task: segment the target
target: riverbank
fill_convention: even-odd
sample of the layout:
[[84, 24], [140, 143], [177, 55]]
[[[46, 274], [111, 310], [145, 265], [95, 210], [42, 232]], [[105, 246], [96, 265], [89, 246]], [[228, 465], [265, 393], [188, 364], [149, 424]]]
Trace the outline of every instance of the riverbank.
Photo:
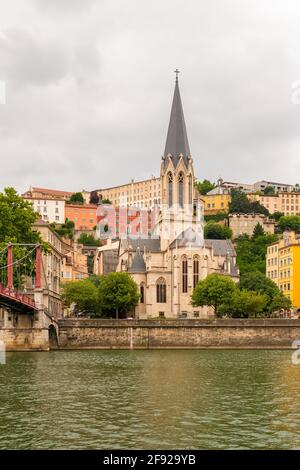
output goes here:
[[60, 319], [58, 323], [58, 349], [290, 349], [293, 341], [300, 338], [300, 320], [282, 319], [220, 319], [204, 320], [200, 319], [184, 320], [117, 320], [95, 319]]
[[7, 351], [35, 351], [89, 349], [291, 349], [293, 341], [300, 338], [300, 320], [282, 319], [212, 319], [208, 320], [198, 319], [172, 320], [137, 320], [79, 319], [69, 318], [59, 320], [46, 328], [0, 328], [0, 339], [4, 342]]

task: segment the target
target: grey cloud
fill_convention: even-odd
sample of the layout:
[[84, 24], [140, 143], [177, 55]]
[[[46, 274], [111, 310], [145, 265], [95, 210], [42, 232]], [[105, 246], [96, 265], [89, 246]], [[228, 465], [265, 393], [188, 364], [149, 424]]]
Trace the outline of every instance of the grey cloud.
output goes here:
[[[7, 81], [7, 105], [0, 107], [0, 157], [9, 162], [1, 173], [0, 187], [13, 184], [21, 191], [29, 184], [70, 189], [83, 188], [90, 189], [124, 183], [131, 179], [142, 179], [159, 173], [161, 155], [164, 148], [174, 83], [173, 69], [181, 68], [180, 85], [189, 139], [197, 177], [216, 180], [220, 175], [227, 179], [250, 182], [263, 178], [293, 182], [300, 181], [299, 136], [300, 106], [291, 105], [292, 82], [300, 77], [300, 57], [298, 51], [300, 36], [298, 24], [300, 5], [296, 0], [286, 3], [276, 0], [217, 0], [207, 1], [157, 0], [119, 0], [101, 1], [32, 0], [33, 9], [29, 8], [29, 3], [12, 0], [6, 8], [10, 10], [9, 21], [4, 16], [0, 18], [0, 28], [5, 34], [0, 35], [0, 78]], [[11, 9], [18, 7], [23, 12], [14, 19]]]
[[1, 77], [10, 83], [14, 83], [19, 86], [32, 85], [46, 85], [52, 82], [55, 82], [63, 78], [67, 71], [68, 57], [60, 44], [47, 40], [40, 35], [36, 36], [21, 29], [14, 28], [5, 30], [0, 38], [0, 55], [1, 57], [0, 70]]
[[97, 0], [39, 0], [34, 0], [34, 4], [38, 11], [47, 14], [51, 14], [55, 16], [58, 16], [62, 14], [67, 14], [72, 16], [75, 14], [81, 13], [89, 10], [96, 1]]

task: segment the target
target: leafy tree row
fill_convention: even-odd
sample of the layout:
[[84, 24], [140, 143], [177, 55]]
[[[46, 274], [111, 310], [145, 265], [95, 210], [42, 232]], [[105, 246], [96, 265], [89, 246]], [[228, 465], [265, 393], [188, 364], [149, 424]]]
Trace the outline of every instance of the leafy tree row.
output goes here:
[[240, 284], [237, 286], [231, 278], [217, 274], [211, 274], [205, 279], [199, 282], [193, 292], [192, 299], [193, 306], [209, 306], [213, 307], [215, 315], [219, 317], [245, 318], [270, 316], [275, 312], [281, 309], [286, 309], [291, 307], [291, 302], [280, 291], [274, 283], [260, 272], [253, 272], [246, 275], [242, 278]]
[[237, 264], [240, 271], [241, 277], [245, 274], [250, 272], [257, 271], [263, 274], [266, 272], [266, 258], [267, 246], [278, 240], [278, 235], [274, 234], [260, 234], [262, 229], [256, 226], [252, 237], [250, 237], [246, 234], [242, 235], [235, 240], [235, 247], [237, 255]]
[[218, 223], [210, 222], [205, 225], [204, 230], [204, 237], [207, 239], [223, 239], [223, 240], [227, 239], [231, 239], [232, 235], [232, 230], [227, 226], [223, 226]]
[[65, 305], [69, 307], [74, 306], [78, 312], [90, 313], [94, 316], [105, 317], [112, 317], [116, 318], [123, 317], [137, 305], [139, 298], [138, 288], [136, 284], [129, 274], [125, 273], [110, 273], [101, 277], [92, 277], [89, 279], [73, 282], [65, 283], [62, 287], [62, 297]]

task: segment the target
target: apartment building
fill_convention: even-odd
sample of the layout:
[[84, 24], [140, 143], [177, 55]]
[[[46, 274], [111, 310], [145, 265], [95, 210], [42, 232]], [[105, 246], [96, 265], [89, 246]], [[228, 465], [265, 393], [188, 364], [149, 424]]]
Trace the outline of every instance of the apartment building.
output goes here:
[[44, 199], [48, 199], [65, 200], [65, 201], [69, 200], [73, 193], [71, 192], [59, 190], [45, 188], [41, 188], [30, 186], [29, 190], [22, 194], [22, 197], [27, 198]]
[[290, 184], [273, 182], [272, 181], [260, 180], [262, 181], [255, 182], [253, 185], [254, 191], [263, 191], [268, 187], [274, 187], [275, 191], [275, 192], [279, 192], [283, 191], [286, 192], [290, 192], [294, 190], [295, 186]]
[[300, 192], [292, 192], [282, 191], [277, 193], [277, 195], [268, 195], [252, 194], [247, 197], [252, 201], [257, 201], [269, 210], [270, 214], [272, 214], [275, 212], [281, 212], [285, 215], [296, 215], [300, 214]]
[[285, 232], [280, 240], [268, 246], [266, 258], [266, 275], [277, 285], [284, 295], [292, 301], [293, 307], [300, 308], [300, 235], [291, 231], [289, 232]]
[[64, 223], [65, 219], [65, 200], [56, 199], [45, 197], [47, 198], [37, 198], [27, 197], [23, 196], [23, 198], [27, 200], [32, 204], [35, 211], [39, 213], [42, 220], [50, 223], [54, 222], [58, 224]]
[[77, 243], [70, 240], [64, 240], [65, 253], [62, 260], [61, 269], [61, 281], [64, 282], [78, 281], [79, 280], [86, 279], [89, 277], [88, 268], [87, 257], [83, 251], [83, 245]]
[[144, 208], [150, 208], [161, 204], [161, 179], [153, 176], [149, 180], [137, 181], [131, 180], [130, 183], [118, 186], [96, 190], [100, 198], [104, 199], [109, 199], [114, 206], [128, 206]]
[[62, 305], [60, 293], [60, 275], [63, 256], [63, 243], [61, 239], [45, 220], [39, 219], [33, 226], [33, 230], [39, 232], [43, 241], [47, 242], [50, 249], [47, 253], [42, 253], [42, 265], [43, 263], [42, 276], [43, 303], [49, 314], [55, 318], [59, 318], [62, 313]]
[[75, 228], [77, 230], [93, 230], [97, 223], [97, 204], [69, 204], [69, 203], [65, 205], [65, 211], [64, 218], [74, 222]]

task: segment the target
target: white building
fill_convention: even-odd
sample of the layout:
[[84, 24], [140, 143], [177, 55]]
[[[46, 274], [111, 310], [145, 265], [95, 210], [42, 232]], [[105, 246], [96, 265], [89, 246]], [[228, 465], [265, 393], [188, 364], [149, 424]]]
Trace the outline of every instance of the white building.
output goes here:
[[42, 220], [46, 222], [52, 223], [53, 222], [61, 224], [65, 222], [65, 200], [49, 198], [38, 198], [23, 196], [23, 198], [31, 202], [35, 211], [39, 213]]

